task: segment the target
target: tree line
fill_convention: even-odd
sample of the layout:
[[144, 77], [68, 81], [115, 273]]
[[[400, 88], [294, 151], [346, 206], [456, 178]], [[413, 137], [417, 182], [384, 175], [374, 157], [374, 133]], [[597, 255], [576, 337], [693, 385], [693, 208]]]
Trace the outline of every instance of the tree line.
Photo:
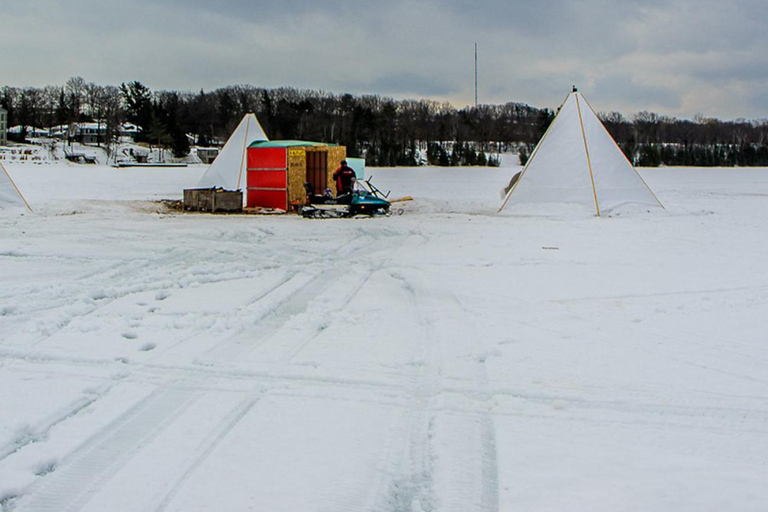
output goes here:
[[[224, 143], [245, 113], [254, 112], [270, 138], [308, 140], [346, 145], [348, 155], [365, 157], [368, 166], [463, 165], [498, 165], [500, 153], [518, 153], [523, 164], [555, 116], [555, 111], [514, 102], [457, 109], [448, 103], [428, 100], [397, 100], [376, 95], [339, 94], [286, 87], [268, 89], [247, 85], [226, 86], [212, 91], [152, 91], [139, 81], [102, 86], [74, 76], [62, 86], [20, 88], [5, 86], [0, 89], [0, 103], [8, 112], [8, 125], [47, 127], [84, 122], [103, 122], [105, 129], [103, 144], [109, 149], [118, 139], [121, 123], [128, 121], [143, 128], [137, 141], [169, 148], [179, 157], [190, 153], [190, 140], [201, 147]], [[677, 165], [713, 166], [718, 165], [768, 165], [768, 121], [724, 121], [698, 116], [692, 120], [684, 120], [643, 112], [627, 117], [617, 112], [599, 114], [606, 127], [631, 161], [640, 166]]]
[[647, 112], [640, 112], [628, 118], [616, 112], [600, 115], [604, 124], [624, 152], [636, 165], [652, 167], [663, 165], [704, 166], [768, 166], [768, 120], [753, 121], [742, 119], [726, 121], [696, 115], [693, 120], [678, 119]]

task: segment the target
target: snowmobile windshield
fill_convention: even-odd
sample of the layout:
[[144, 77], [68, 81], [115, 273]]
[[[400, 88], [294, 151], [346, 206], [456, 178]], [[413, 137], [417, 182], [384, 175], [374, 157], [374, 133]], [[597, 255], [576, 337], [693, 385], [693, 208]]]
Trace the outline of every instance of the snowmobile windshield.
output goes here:
[[372, 191], [366, 182], [361, 180], [355, 180], [354, 185], [354, 191], [357, 192], [363, 192], [372, 193]]

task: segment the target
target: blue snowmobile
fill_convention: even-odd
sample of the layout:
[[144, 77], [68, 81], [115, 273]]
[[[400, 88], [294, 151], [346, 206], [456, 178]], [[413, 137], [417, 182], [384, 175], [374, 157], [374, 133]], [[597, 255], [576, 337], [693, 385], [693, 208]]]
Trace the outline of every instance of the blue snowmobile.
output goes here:
[[307, 195], [307, 204], [301, 208], [301, 215], [306, 218], [338, 218], [353, 217], [359, 215], [373, 216], [390, 214], [390, 203], [387, 199], [389, 193], [385, 194], [371, 183], [370, 179], [363, 181], [356, 181], [352, 192], [333, 197], [328, 190], [325, 195], [315, 194], [309, 182], [304, 184]]

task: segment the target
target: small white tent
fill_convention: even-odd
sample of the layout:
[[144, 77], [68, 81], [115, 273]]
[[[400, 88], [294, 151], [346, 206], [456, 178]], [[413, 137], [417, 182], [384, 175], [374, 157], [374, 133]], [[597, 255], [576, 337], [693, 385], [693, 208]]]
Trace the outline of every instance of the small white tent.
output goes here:
[[0, 162], [0, 211], [7, 209], [25, 208], [31, 212], [32, 210], [26, 200], [23, 196], [2, 164]]
[[247, 166], [247, 148], [252, 142], [269, 140], [254, 114], [249, 112], [243, 118], [214, 161], [198, 182], [198, 188], [223, 188], [227, 190], [237, 190], [242, 188], [244, 172]]
[[557, 115], [532, 153], [522, 172], [507, 192], [499, 212], [509, 203], [567, 203], [584, 205], [595, 209], [598, 216], [603, 212], [630, 203], [664, 208], [625, 156], [582, 95], [574, 89], [560, 107]]

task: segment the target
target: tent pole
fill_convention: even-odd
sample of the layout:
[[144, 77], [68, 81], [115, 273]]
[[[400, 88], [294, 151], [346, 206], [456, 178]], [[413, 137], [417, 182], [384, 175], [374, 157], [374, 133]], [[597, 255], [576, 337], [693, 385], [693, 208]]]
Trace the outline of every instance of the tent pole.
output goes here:
[[[246, 131], [241, 152], [241, 160], [239, 170], [238, 180], [237, 187], [238, 191], [241, 187], [241, 182], [243, 171], [243, 164], [245, 159], [246, 151], [246, 146], [248, 142], [248, 133], [250, 125], [250, 118], [249, 116], [246, 126]], [[246, 115], [254, 115], [250, 113]]]
[[0, 164], [0, 168], [3, 172], [8, 178], [11, 184], [21, 198], [28, 210], [32, 213], [34, 212], [29, 204], [26, 199], [16, 185], [14, 181], [1, 162]]
[[[556, 115], [539, 141], [527, 161], [526, 164], [517, 181], [512, 187], [506, 195], [504, 201], [497, 211], [498, 214], [505, 206], [511, 197], [512, 194], [521, 181], [534, 158], [556, 121], [558, 115]], [[567, 100], [569, 96], [567, 96], [561, 103], [557, 113], [559, 116], [559, 111]]]
[[582, 117], [578, 93], [575, 93], [576, 95], [577, 108], [586, 155], [591, 180], [597, 215], [599, 218], [600, 214], [600, 210], [595, 184], [593, 170], [588, 145], [586, 140], [586, 136]]

